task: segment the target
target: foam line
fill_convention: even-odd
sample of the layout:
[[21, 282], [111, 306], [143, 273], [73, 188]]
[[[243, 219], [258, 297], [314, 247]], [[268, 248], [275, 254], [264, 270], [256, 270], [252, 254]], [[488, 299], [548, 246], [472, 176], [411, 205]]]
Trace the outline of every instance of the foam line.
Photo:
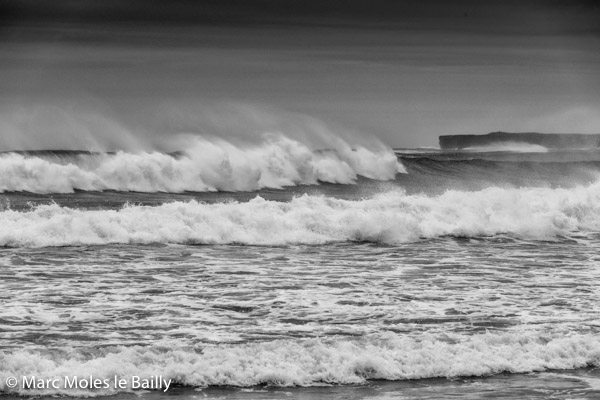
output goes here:
[[597, 232], [600, 228], [600, 183], [568, 189], [525, 188], [521, 189], [490, 188], [476, 192], [449, 191], [439, 196], [408, 195], [401, 191], [386, 192], [364, 200], [345, 200], [325, 197], [304, 195], [289, 202], [268, 201], [258, 196], [249, 202], [206, 204], [194, 201], [167, 203], [156, 207], [128, 205], [118, 210], [83, 210], [64, 207], [54, 204], [42, 205], [27, 211], [3, 210], [0, 214], [0, 246], [26, 247], [79, 245], [175, 243], [188, 244], [226, 244], [235, 243], [255, 245], [318, 244], [337, 242], [360, 241], [394, 244], [444, 236], [477, 237], [505, 234], [513, 237], [545, 240], [580, 232]]

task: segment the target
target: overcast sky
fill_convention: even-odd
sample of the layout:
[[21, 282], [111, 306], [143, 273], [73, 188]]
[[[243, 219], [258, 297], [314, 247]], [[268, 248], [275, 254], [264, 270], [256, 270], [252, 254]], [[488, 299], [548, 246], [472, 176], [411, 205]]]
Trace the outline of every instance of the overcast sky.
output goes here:
[[[3, 117], [24, 107], [48, 103], [95, 108], [128, 126], [157, 131], [193, 130], [200, 117], [226, 116], [233, 109], [256, 109], [275, 114], [306, 116], [365, 137], [375, 136], [396, 147], [437, 146], [437, 135], [486, 133], [495, 130], [600, 133], [600, 8], [591, 1], [362, 1], [222, 0], [218, 1], [96, 0], [0, 0], [0, 113]], [[249, 117], [241, 116], [235, 129], [242, 129]], [[261, 129], [254, 113], [252, 129]]]

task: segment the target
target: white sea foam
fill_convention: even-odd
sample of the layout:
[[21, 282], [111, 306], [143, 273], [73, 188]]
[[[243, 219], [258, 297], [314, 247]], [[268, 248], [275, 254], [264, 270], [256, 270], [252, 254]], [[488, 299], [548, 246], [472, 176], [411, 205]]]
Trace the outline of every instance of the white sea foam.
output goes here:
[[[439, 337], [426, 333], [417, 338], [388, 333], [357, 339], [322, 339], [285, 340], [235, 345], [220, 345], [186, 349], [163, 346], [106, 348], [99, 350], [64, 350], [60, 351], [26, 350], [5, 351], [0, 353], [0, 389], [11, 391], [3, 384], [8, 376], [34, 376], [41, 379], [69, 376], [104, 379], [118, 376], [128, 380], [135, 375], [144, 379], [159, 375], [178, 384], [203, 387], [217, 385], [251, 386], [261, 384], [285, 386], [308, 386], [326, 383], [350, 384], [372, 379], [400, 380], [439, 377], [480, 376], [506, 372], [519, 373], [552, 369], [571, 369], [589, 366], [600, 366], [600, 340], [595, 335], [570, 335], [564, 336], [517, 331], [500, 333], [488, 333], [470, 336], [450, 334]], [[76, 396], [87, 393], [82, 390], [59, 388], [39, 391], [13, 390], [28, 395], [43, 393]], [[114, 393], [114, 388], [106, 388], [90, 394], [103, 395]]]
[[328, 151], [312, 151], [301, 143], [281, 135], [268, 135], [262, 143], [255, 145], [241, 146], [222, 140], [211, 140], [196, 138], [181, 158], [158, 152], [82, 155], [70, 158], [50, 157], [43, 158], [13, 153], [0, 154], [0, 191], [26, 191], [38, 193], [69, 193], [75, 190], [108, 190], [154, 192], [211, 191], [239, 191], [256, 190], [264, 187], [277, 188], [301, 184], [315, 184], [321, 182], [352, 184], [360, 176], [380, 180], [393, 180], [397, 172], [405, 172], [391, 149], [370, 150], [362, 147], [353, 148], [341, 140], [336, 141], [336, 148]]
[[439, 196], [407, 195], [401, 191], [386, 192], [364, 200], [349, 200], [305, 195], [288, 202], [267, 201], [259, 196], [248, 202], [205, 204], [194, 201], [169, 203], [154, 207], [146, 206], [127, 206], [118, 210], [83, 210], [67, 208], [55, 204], [43, 205], [27, 211], [3, 210], [0, 214], [0, 246], [51, 246], [126, 243], [146, 244], [153, 243], [175, 243], [218, 244], [237, 243], [255, 245], [314, 244], [353, 241], [399, 243], [443, 236], [479, 237], [506, 234], [521, 238], [550, 239], [580, 231], [591, 232], [600, 230], [600, 182], [589, 186], [570, 189], [525, 188], [521, 189], [491, 188], [476, 192], [449, 191]]
[[463, 149], [467, 151], [478, 152], [510, 152], [533, 153], [544, 153], [549, 152], [547, 148], [541, 145], [534, 144], [523, 142], [498, 142], [483, 146], [474, 146]]

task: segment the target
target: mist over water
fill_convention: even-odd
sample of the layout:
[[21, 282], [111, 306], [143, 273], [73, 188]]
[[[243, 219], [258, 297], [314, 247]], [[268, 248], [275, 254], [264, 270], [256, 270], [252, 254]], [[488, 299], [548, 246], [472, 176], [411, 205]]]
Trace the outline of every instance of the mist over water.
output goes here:
[[391, 149], [375, 138], [355, 135], [339, 127], [331, 128], [321, 121], [305, 115], [250, 105], [224, 104], [218, 106], [205, 105], [198, 108], [166, 106], [157, 109], [155, 115], [140, 120], [130, 119], [126, 125], [114, 117], [85, 108], [48, 105], [25, 108], [11, 107], [2, 123], [3, 134], [0, 145], [6, 151], [0, 155], [0, 191], [26, 191], [38, 193], [68, 193], [77, 190], [108, 190], [154, 192], [211, 191], [248, 191], [322, 182], [351, 184], [360, 176], [380, 180], [389, 180], [404, 169]]
[[100, 101], [87, 101], [83, 98], [80, 104], [57, 101], [52, 103], [34, 102], [30, 104], [5, 104], [1, 109], [0, 125], [3, 134], [0, 138], [0, 151], [43, 150], [77, 150], [103, 152], [120, 150], [129, 152], [150, 151], [172, 152], [184, 150], [193, 138], [218, 139], [237, 145], [262, 143], [266, 134], [279, 134], [302, 143], [312, 150], [333, 149], [341, 145], [357, 145], [379, 149], [388, 147], [368, 132], [354, 132], [338, 124], [327, 123], [311, 116], [266, 105], [235, 102], [166, 101], [162, 103], [151, 103], [137, 102], [137, 109], [129, 113], [112, 110]]

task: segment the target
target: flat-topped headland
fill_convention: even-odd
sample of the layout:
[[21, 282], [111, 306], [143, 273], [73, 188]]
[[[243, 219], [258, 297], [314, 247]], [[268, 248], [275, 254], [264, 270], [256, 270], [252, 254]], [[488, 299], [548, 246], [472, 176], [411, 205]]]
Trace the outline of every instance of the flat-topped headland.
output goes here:
[[499, 132], [501, 131], [480, 135], [445, 135], [439, 136], [439, 144], [441, 149], [456, 150], [474, 147], [489, 146], [506, 143], [525, 143], [529, 144], [540, 145], [550, 149], [569, 149], [600, 148], [600, 134], [552, 134], [532, 132], [517, 133]]

